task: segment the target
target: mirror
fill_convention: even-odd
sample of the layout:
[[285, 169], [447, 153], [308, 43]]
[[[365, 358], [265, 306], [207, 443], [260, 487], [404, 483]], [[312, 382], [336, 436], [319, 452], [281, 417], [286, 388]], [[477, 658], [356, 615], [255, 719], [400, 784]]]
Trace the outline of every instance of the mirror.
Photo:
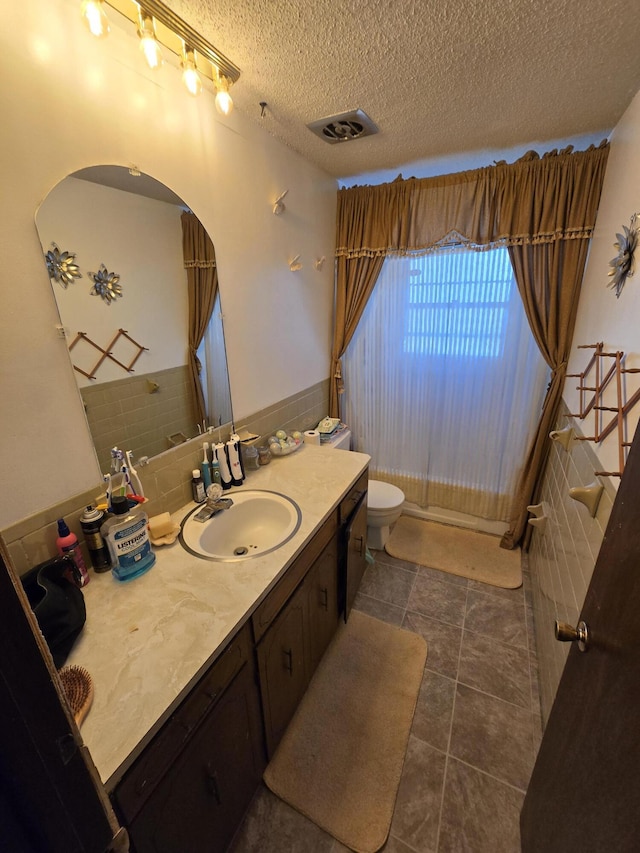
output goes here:
[[[112, 446], [132, 451], [134, 459], [154, 456], [198, 434], [199, 421], [188, 361], [189, 299], [183, 252], [182, 215], [190, 208], [166, 186], [149, 176], [120, 166], [95, 166], [73, 173], [51, 190], [36, 213], [36, 223], [66, 342], [102, 472], [109, 472]], [[220, 426], [233, 421], [220, 305], [218, 292], [207, 332], [198, 352], [208, 425]]]

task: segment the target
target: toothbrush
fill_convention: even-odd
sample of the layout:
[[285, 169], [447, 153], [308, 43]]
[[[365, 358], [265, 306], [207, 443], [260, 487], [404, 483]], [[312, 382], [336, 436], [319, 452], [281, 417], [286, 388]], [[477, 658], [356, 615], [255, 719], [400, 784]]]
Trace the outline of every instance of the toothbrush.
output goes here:
[[133, 492], [140, 497], [144, 497], [144, 493], [141, 481], [133, 464], [132, 457], [132, 451], [131, 450], [125, 452], [129, 473], [132, 483]]
[[215, 445], [216, 458], [219, 464], [221, 478], [223, 489], [229, 489], [232, 484], [232, 476], [229, 467], [228, 459], [225, 450], [225, 446], [222, 442]]
[[212, 483], [210, 464], [208, 456], [209, 448], [209, 442], [203, 442], [203, 459], [200, 465], [200, 469], [205, 487], [205, 492]]
[[230, 438], [235, 444], [236, 449], [239, 461], [241, 471], [241, 475], [243, 482], [246, 478], [246, 475], [242, 452], [241, 451], [241, 445], [240, 436], [235, 432], [230, 435]]
[[243, 476], [239, 456], [239, 450], [237, 442], [233, 440], [233, 435], [226, 445], [230, 465], [232, 482], [234, 486], [241, 486], [243, 482]]
[[111, 507], [112, 493], [112, 489], [111, 474], [109, 473], [103, 476], [103, 480], [107, 485], [106, 491], [107, 503], [107, 509], [109, 510]]
[[131, 493], [135, 493], [129, 474], [128, 467], [123, 464], [121, 469], [123, 477], [122, 494], [126, 496], [127, 492], [127, 485]]

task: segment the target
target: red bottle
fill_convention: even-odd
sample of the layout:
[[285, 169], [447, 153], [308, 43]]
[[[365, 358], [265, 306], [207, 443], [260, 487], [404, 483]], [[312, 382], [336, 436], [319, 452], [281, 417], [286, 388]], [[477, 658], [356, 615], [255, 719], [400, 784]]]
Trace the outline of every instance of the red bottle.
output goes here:
[[56, 540], [56, 545], [59, 555], [67, 554], [72, 557], [81, 575], [81, 581], [80, 586], [86, 586], [90, 580], [79, 544], [79, 542], [75, 534], [70, 531], [64, 519], [60, 518], [57, 522], [58, 528], [58, 536]]

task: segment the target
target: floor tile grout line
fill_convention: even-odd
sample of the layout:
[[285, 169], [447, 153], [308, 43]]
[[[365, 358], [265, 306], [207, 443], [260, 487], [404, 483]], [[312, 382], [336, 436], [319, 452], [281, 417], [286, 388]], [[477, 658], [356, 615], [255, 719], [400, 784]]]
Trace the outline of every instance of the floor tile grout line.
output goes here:
[[520, 705], [512, 701], [477, 687], [457, 678], [456, 681], [456, 685], [460, 685], [468, 689], [473, 690], [478, 693], [489, 698], [497, 700], [517, 709], [531, 713], [531, 709], [532, 708]]
[[460, 641], [457, 664], [450, 724], [447, 745], [440, 801], [440, 805], [436, 838], [436, 853], [439, 849], [446, 790], [449, 766], [449, 762], [451, 757], [451, 744], [456, 705], [457, 689], [459, 682], [459, 675], [462, 653], [462, 646], [464, 631], [464, 626], [466, 619], [467, 604], [469, 595], [469, 589], [467, 585], [466, 591], [463, 623], [461, 629]]
[[496, 782], [522, 794], [526, 794], [526, 788], [523, 789], [516, 785], [503, 779], [456, 756], [451, 755], [452, 760], [456, 761], [465, 766]]
[[467, 632], [476, 636], [485, 638], [508, 648], [511, 649], [528, 654], [528, 648], [525, 646], [518, 645], [501, 640], [488, 634], [485, 634], [477, 630], [470, 628], [464, 628]]

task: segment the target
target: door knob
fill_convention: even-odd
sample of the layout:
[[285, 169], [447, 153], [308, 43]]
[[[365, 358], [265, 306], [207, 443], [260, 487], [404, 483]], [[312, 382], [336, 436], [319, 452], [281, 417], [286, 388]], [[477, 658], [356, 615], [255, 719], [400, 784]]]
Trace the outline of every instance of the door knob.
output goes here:
[[580, 621], [575, 628], [569, 624], [555, 620], [555, 635], [556, 639], [562, 642], [573, 642], [577, 641], [579, 650], [583, 652], [587, 651], [589, 643], [589, 632], [588, 627], [584, 621]]

